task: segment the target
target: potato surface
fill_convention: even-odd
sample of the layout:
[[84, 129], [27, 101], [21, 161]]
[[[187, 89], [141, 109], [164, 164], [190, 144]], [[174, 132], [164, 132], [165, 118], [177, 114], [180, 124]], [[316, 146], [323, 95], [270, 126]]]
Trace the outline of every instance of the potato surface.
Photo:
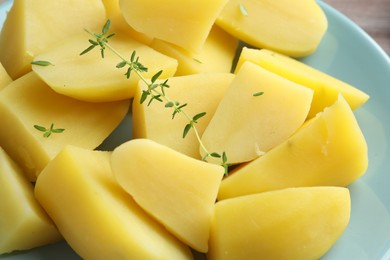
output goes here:
[[300, 61], [278, 53], [265, 49], [257, 50], [259, 49], [248, 48], [244, 47], [241, 53], [237, 64], [236, 71], [238, 71], [242, 64], [248, 61], [254, 62], [263, 68], [304, 86], [313, 89], [314, 93], [312, 104], [309, 113], [308, 118], [314, 117], [317, 113], [322, 112], [325, 108], [330, 106], [338, 99], [338, 95], [342, 94], [353, 110], [356, 109], [365, 103], [369, 98], [368, 94], [346, 83], [312, 67]]
[[307, 55], [315, 51], [327, 29], [327, 19], [323, 11], [315, 0], [280, 0], [276, 1], [262, 0], [230, 0], [226, 5], [217, 19], [216, 23], [231, 34], [246, 43], [258, 48], [266, 48], [283, 53], [289, 56], [298, 57]]
[[31, 71], [31, 62], [35, 56], [48, 47], [67, 38], [74, 33], [82, 33], [85, 28], [97, 30], [104, 23], [105, 17], [105, 12], [103, 4], [100, 0], [58, 0], [54, 1], [38, 0], [14, 0], [12, 7], [3, 26], [0, 38], [0, 49], [5, 51], [0, 51], [0, 61], [6, 69], [10, 76], [15, 79]]
[[[172, 118], [173, 108], [165, 108], [163, 103], [148, 106], [148, 102], [140, 103], [142, 92], [145, 88], [145, 84], [141, 83], [137, 90], [133, 103], [133, 138], [146, 138], [157, 142], [196, 159], [200, 159], [199, 147], [199, 143], [193, 130], [192, 129], [184, 139], [183, 136], [183, 131], [188, 119], [181, 113], [177, 114], [173, 120]], [[190, 117], [202, 112], [206, 112], [206, 115], [197, 121], [196, 125], [199, 135], [202, 135], [209, 122], [214, 114], [219, 103], [235, 75], [230, 73], [203, 73], [197, 74], [170, 78], [169, 81], [170, 88], [165, 90], [166, 94], [174, 101], [178, 101], [182, 104], [187, 103], [186, 112]]]
[[[128, 111], [130, 103], [126, 100], [122, 101], [102, 103], [92, 103], [84, 102], [61, 95], [55, 92], [41, 80], [33, 71], [13, 82], [0, 92], [0, 111], [2, 123], [7, 126], [0, 131], [0, 144], [19, 165], [31, 181], [35, 181], [37, 176], [50, 160], [67, 144], [71, 144], [86, 148], [93, 149], [100, 145], [109, 134], [117, 127]], [[49, 138], [44, 136], [44, 132], [38, 130], [33, 126], [40, 126], [50, 130], [52, 123], [54, 129], [64, 129], [63, 133], [53, 133]]]
[[337, 102], [315, 118], [308, 122], [290, 138], [261, 157], [231, 172], [231, 175], [223, 180], [219, 193], [218, 198], [222, 199], [290, 187], [325, 186], [347, 186], [364, 174], [368, 166], [368, 150], [366, 141], [353, 113], [344, 98], [340, 96]]
[[350, 217], [350, 196], [348, 188], [334, 187], [309, 187], [307, 188], [292, 188], [239, 197], [218, 202], [215, 207], [215, 216], [211, 230], [210, 249], [207, 255], [209, 260], [217, 260], [266, 259], [291, 260], [318, 259], [325, 254], [340, 236], [348, 224]]
[[193, 259], [190, 250], [171, 235], [160, 225], [147, 215], [117, 183], [112, 173], [109, 161], [111, 156], [109, 152], [94, 151], [71, 146], [66, 146], [50, 163], [38, 178], [35, 189], [35, 194], [38, 200], [54, 221], [70, 246], [84, 259]]
[[160, 39], [174, 44], [189, 51], [197, 53], [203, 46], [217, 17], [228, 0], [188, 0], [186, 1], [172, 0], [161, 1], [157, 0], [119, 0], [120, 7], [124, 17], [128, 24], [136, 30], [152, 37]]
[[112, 171], [119, 183], [134, 199], [142, 208], [150, 214], [182, 241], [198, 251], [207, 253], [210, 226], [214, 210], [214, 205], [224, 171], [223, 167], [196, 160], [157, 143], [146, 139], [136, 139], [127, 142], [116, 148], [113, 152], [111, 161]]
[[[285, 140], [304, 123], [308, 113], [312, 99], [313, 91], [307, 88], [287, 80], [275, 74], [265, 70], [253, 63], [248, 62], [243, 65], [233, 81], [230, 85], [218, 106], [214, 115], [204, 132], [202, 136], [202, 141], [209, 150], [221, 154], [225, 151], [229, 159], [229, 162], [234, 164], [251, 161], [267, 152]], [[255, 96], [259, 93], [263, 93], [261, 96]], [[205, 151], [201, 151], [202, 157]]]
[[46, 213], [34, 197], [33, 186], [27, 179], [18, 165], [8, 156], [4, 150], [0, 147], [0, 231], [0, 255], [4, 253], [8, 253], [19, 250], [25, 250], [45, 245], [59, 241], [62, 237], [53, 223]]

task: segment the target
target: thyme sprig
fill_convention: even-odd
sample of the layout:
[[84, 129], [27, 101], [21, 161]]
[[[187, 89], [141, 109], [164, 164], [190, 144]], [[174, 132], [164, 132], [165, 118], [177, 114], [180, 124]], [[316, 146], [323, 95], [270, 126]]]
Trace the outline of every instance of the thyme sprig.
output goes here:
[[43, 132], [43, 137], [46, 138], [50, 137], [53, 133], [61, 133], [65, 131], [65, 129], [61, 128], [54, 128], [54, 123], [51, 123], [50, 127], [48, 128], [47, 128], [43, 126], [38, 125], [34, 125], [34, 128], [39, 131], [42, 132]]
[[228, 168], [230, 165], [227, 160], [227, 156], [224, 151], [222, 155], [215, 152], [209, 152], [201, 140], [199, 132], [196, 126], [198, 120], [205, 116], [207, 112], [202, 112], [195, 115], [191, 116], [183, 109], [189, 104], [185, 103], [183, 104], [178, 101], [173, 100], [168, 97], [165, 92], [165, 89], [169, 88], [168, 79], [162, 80], [158, 80], [163, 72], [162, 70], [159, 71], [150, 78], [152, 79], [146, 79], [142, 73], [148, 71], [148, 68], [143, 65], [139, 60], [136, 51], [133, 51], [129, 59], [127, 59], [109, 44], [109, 39], [116, 34], [112, 33], [109, 34], [110, 20], [107, 20], [103, 28], [101, 33], [93, 33], [87, 30], [85, 31], [88, 33], [94, 38], [88, 40], [91, 45], [81, 52], [80, 55], [84, 55], [92, 50], [96, 47], [100, 47], [101, 56], [103, 59], [106, 50], [110, 51], [120, 59], [120, 61], [116, 66], [118, 69], [123, 68], [127, 68], [125, 75], [129, 79], [133, 72], [137, 75], [142, 82], [146, 85], [146, 89], [141, 92], [140, 103], [142, 104], [147, 101], [148, 107], [154, 101], [165, 103], [165, 108], [172, 108], [172, 119], [174, 119], [177, 114], [183, 115], [188, 121], [184, 128], [182, 136], [184, 139], [192, 129], [202, 149], [205, 154], [202, 158], [203, 162], [210, 158], [221, 158], [221, 164], [225, 170], [225, 175], [228, 175]]
[[43, 67], [50, 66], [50, 65], [53, 66], [55, 65], [51, 63], [52, 62], [42, 60], [38, 60], [36, 61], [32, 61], [31, 63], [32, 65], [45, 66]]

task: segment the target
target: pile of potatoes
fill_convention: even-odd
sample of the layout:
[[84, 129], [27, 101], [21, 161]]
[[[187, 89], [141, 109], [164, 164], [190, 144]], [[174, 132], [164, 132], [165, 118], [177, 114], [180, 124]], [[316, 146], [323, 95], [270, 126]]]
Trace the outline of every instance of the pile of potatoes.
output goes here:
[[[368, 166], [367, 144], [352, 111], [368, 101], [369, 95], [352, 86], [306, 65], [294, 58], [314, 53], [327, 29], [326, 16], [314, 0], [282, 0], [278, 1], [248, 0], [155, 1], [149, 0], [15, 0], [3, 26], [0, 37], [0, 110], [2, 125], [0, 132], [0, 255], [41, 246], [64, 240], [84, 259], [194, 259], [194, 252], [204, 253], [207, 259], [318, 259], [331, 248], [348, 225], [350, 214], [350, 196], [347, 186], [364, 174]], [[169, 87], [164, 91], [170, 99], [187, 105], [184, 109], [187, 114], [193, 116], [201, 112], [207, 112], [195, 125], [202, 143], [208, 151], [226, 155], [231, 166], [227, 177], [219, 158], [200, 159], [206, 155], [193, 129], [183, 138], [183, 128], [189, 121], [179, 112], [172, 121], [172, 110], [158, 102], [139, 102], [147, 86], [133, 73], [129, 79], [124, 76], [125, 70], [116, 68], [118, 57], [106, 47], [104, 59], [97, 48], [84, 55], [79, 54], [89, 46], [90, 35], [85, 30], [100, 33], [108, 18], [111, 22], [110, 32], [116, 32], [108, 44], [128, 58], [134, 50], [147, 71], [142, 74], [148, 80], [162, 69], [158, 82], [168, 81]], [[103, 151], [98, 147], [118, 128], [132, 133], [132, 140], [124, 140], [111, 151]], [[128, 117], [132, 117], [132, 129], [124, 129], [120, 125]], [[49, 66], [31, 65], [34, 61], [49, 61]]]

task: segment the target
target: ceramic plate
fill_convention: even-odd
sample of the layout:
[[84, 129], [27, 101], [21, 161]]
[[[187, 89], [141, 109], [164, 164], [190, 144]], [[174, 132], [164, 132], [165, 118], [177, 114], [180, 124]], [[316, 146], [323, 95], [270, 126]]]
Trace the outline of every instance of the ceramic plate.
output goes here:
[[[387, 113], [390, 109], [390, 59], [384, 52], [366, 33], [340, 13], [326, 4], [320, 2], [328, 18], [329, 28], [320, 46], [314, 54], [304, 58], [304, 62], [348, 83], [364, 91], [370, 95], [370, 100], [362, 107], [355, 111], [356, 116], [368, 143], [369, 151], [369, 168], [365, 175], [349, 187], [351, 192], [352, 200], [352, 214], [349, 226], [334, 246], [323, 258], [327, 260], [343, 260], [347, 259], [362, 260], [390, 260], [390, 156], [389, 152], [390, 144], [390, 118]], [[15, 254], [0, 256], [0, 259], [80, 259], [64, 242], [61, 243]], [[123, 123], [105, 144], [109, 146], [128, 137], [123, 136], [125, 127]], [[12, 1], [5, 1], [0, 7], [0, 27], [2, 26], [7, 11], [11, 7]], [[125, 128], [129, 127], [128, 121]]]

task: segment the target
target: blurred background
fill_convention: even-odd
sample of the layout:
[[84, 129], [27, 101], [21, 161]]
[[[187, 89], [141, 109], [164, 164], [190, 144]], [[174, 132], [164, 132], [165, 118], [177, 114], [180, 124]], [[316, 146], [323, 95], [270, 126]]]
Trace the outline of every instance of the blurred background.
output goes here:
[[390, 56], [390, 0], [322, 0], [326, 3], [338, 10], [357, 24], [371, 36], [385, 51]]

